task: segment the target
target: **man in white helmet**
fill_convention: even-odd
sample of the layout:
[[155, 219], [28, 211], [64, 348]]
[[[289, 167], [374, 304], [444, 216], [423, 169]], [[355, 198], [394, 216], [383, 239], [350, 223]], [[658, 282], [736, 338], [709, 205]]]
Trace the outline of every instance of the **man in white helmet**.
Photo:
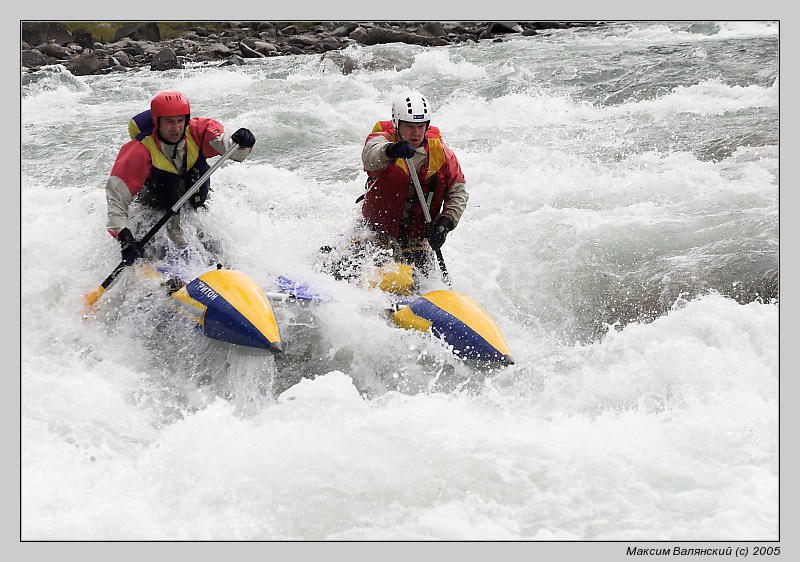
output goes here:
[[[431, 249], [438, 252], [444, 243], [448, 233], [457, 226], [467, 204], [468, 196], [461, 167], [453, 151], [444, 143], [439, 128], [429, 125], [433, 114], [427, 98], [418, 92], [410, 91], [397, 96], [392, 106], [392, 119], [378, 122], [367, 137], [362, 153], [363, 168], [368, 173], [367, 190], [363, 197], [362, 214], [369, 228], [399, 245], [402, 254], [401, 261], [417, 266], [424, 275], [430, 271]], [[407, 166], [406, 161], [411, 162], [417, 172], [432, 222], [427, 224], [419, 198]]]

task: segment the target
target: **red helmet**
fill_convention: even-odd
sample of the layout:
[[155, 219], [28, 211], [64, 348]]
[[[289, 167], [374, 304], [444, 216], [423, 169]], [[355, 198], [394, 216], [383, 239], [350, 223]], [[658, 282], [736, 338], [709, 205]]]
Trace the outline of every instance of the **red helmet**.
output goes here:
[[158, 118], [161, 117], [184, 115], [189, 119], [190, 111], [190, 105], [185, 95], [177, 91], [163, 91], [156, 94], [151, 103], [151, 114], [154, 125], [158, 128]]

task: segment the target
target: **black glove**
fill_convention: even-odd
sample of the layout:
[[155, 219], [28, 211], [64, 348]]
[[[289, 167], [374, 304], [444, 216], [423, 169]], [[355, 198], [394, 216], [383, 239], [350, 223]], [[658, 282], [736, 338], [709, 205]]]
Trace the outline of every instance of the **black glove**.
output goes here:
[[454, 229], [454, 224], [449, 218], [439, 215], [431, 225], [428, 235], [429, 244], [434, 251], [438, 251], [444, 243], [448, 232]]
[[117, 238], [121, 245], [121, 251], [122, 261], [127, 265], [132, 265], [136, 259], [142, 255], [142, 251], [141, 248], [134, 238], [130, 230], [127, 227], [120, 231]]
[[248, 129], [244, 128], [240, 128], [232, 135], [231, 139], [241, 147], [248, 148], [252, 148], [255, 143], [255, 137]]
[[386, 145], [385, 152], [388, 157], [393, 159], [402, 158], [411, 158], [415, 152], [409, 141], [403, 141], [396, 143], [389, 143]]

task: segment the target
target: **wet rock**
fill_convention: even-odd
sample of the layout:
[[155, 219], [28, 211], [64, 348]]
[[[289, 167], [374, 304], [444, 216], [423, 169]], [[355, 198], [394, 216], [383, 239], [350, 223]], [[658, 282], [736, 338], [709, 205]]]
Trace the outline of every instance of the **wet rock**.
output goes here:
[[99, 59], [96, 54], [91, 53], [89, 54], [80, 54], [69, 61], [65, 66], [68, 71], [75, 76], [79, 76], [101, 74], [105, 66]]
[[53, 42], [44, 45], [40, 48], [41, 52], [45, 55], [51, 57], [62, 59], [66, 58], [70, 52], [66, 48]]
[[243, 57], [248, 58], [262, 58], [266, 56], [259, 52], [247, 44], [245, 40], [239, 43], [239, 49]]
[[519, 33], [523, 33], [523, 28], [519, 24], [515, 22], [493, 22], [490, 26], [489, 31], [493, 34]]
[[148, 22], [137, 25], [119, 28], [116, 33], [114, 41], [118, 41], [124, 38], [129, 38], [138, 41], [150, 41], [157, 42], [161, 40], [160, 30], [156, 22]]
[[86, 31], [77, 30], [72, 34], [76, 44], [77, 44], [84, 48], [91, 48], [94, 42], [94, 40], [91, 33]]
[[151, 70], [160, 71], [181, 68], [184, 66], [179, 62], [175, 53], [171, 48], [164, 48], [153, 57], [151, 64]]
[[75, 40], [66, 25], [60, 22], [21, 22], [21, 39], [30, 45], [37, 46], [52, 41], [61, 45], [65, 45]]
[[113, 53], [110, 60], [115, 66], [120, 65], [124, 67], [129, 68], [132, 66], [130, 57], [125, 51], [120, 50]]
[[427, 46], [443, 46], [448, 43], [441, 38], [391, 29], [377, 28], [370, 29], [366, 32], [360, 42], [366, 45], [371, 45], [393, 43], [403, 43]]
[[36, 69], [47, 64], [45, 55], [37, 49], [28, 49], [21, 52], [20, 62], [22, 66], [31, 69]]

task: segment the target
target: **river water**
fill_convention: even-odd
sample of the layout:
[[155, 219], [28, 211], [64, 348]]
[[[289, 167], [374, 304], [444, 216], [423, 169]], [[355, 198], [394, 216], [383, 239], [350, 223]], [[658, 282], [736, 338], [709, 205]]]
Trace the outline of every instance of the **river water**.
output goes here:
[[[572, 544], [595, 541], [777, 541], [779, 534], [779, 31], [777, 21], [676, 22], [654, 21], [544, 32], [532, 37], [432, 48], [400, 44], [350, 48], [335, 55], [248, 59], [243, 66], [195, 65], [181, 70], [74, 77], [59, 66], [21, 75], [21, 539], [67, 541], [523, 541]], [[151, 295], [129, 271], [108, 291], [102, 317], [82, 320], [83, 294], [97, 287], [119, 261], [118, 247], [105, 231], [105, 182], [130, 120], [161, 89], [180, 89], [190, 98], [193, 114], [218, 118], [228, 128], [248, 127], [258, 138], [252, 156], [243, 163], [226, 162], [213, 176], [209, 211], [184, 219], [220, 242], [226, 265], [243, 271], [274, 292], [279, 274], [308, 283], [330, 298], [312, 305], [275, 304], [289, 344], [284, 357], [231, 357], [219, 346], [170, 322], [163, 298]], [[392, 326], [382, 313], [385, 297], [360, 286], [334, 281], [316, 268], [319, 247], [342, 239], [355, 219], [365, 179], [359, 158], [364, 139], [376, 121], [389, 118], [392, 95], [409, 88], [421, 90], [433, 104], [434, 121], [461, 161], [470, 194], [468, 209], [442, 250], [455, 289], [479, 301], [501, 328], [517, 364], [496, 370], [466, 365], [434, 339]]]

